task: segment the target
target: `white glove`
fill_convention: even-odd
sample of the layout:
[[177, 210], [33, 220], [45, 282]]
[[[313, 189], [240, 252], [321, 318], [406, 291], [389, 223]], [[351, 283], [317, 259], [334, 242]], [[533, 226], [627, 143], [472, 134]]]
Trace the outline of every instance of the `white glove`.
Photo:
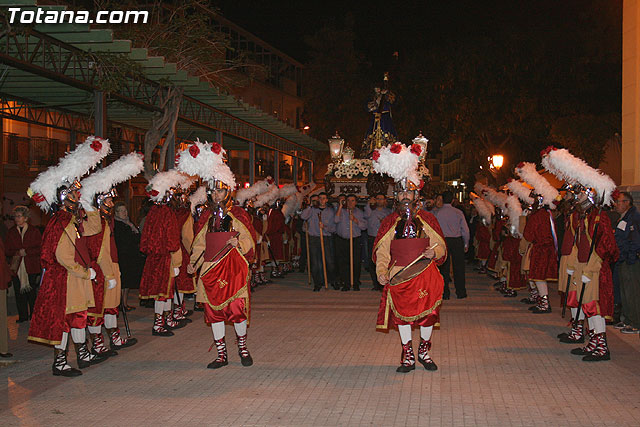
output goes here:
[[180, 269], [178, 267], [174, 267], [173, 272], [174, 270], [174, 277], [177, 277], [179, 275]]
[[583, 284], [584, 283], [588, 283], [592, 280], [583, 274], [581, 279], [582, 279]]
[[115, 288], [117, 284], [117, 283], [116, 279], [109, 279], [108, 284], [108, 289], [110, 290]]
[[96, 278], [96, 273], [94, 269], [93, 268], [89, 268], [90, 276], [90, 280], [92, 280]]
[[568, 275], [572, 275], [574, 274], [574, 270], [568, 269], [566, 271]]
[[283, 240], [283, 244], [287, 244], [288, 242], [288, 240]]
[[259, 236], [256, 243], [258, 244], [258, 245], [262, 243], [262, 236]]

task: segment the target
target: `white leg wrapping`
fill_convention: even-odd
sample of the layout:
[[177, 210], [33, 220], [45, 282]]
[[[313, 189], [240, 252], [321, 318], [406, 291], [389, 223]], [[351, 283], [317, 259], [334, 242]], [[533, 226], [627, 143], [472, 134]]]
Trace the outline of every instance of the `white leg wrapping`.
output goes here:
[[421, 326], [420, 329], [420, 334], [422, 339], [427, 341], [430, 340], [432, 334], [433, 328], [433, 326], [425, 327]]
[[117, 327], [117, 316], [113, 314], [105, 314], [104, 317], [104, 322], [105, 328], [110, 329], [118, 328]]
[[97, 334], [101, 333], [102, 327], [100, 326], [88, 326], [89, 333], [92, 334]]
[[77, 328], [71, 328], [71, 333], [72, 339], [74, 343], [82, 344], [85, 343], [86, 339], [86, 333], [84, 328], [81, 329]]
[[402, 344], [405, 344], [411, 341], [412, 336], [411, 325], [398, 325], [398, 329], [400, 336]]
[[594, 326], [594, 330], [596, 334], [605, 333], [606, 331], [606, 323], [604, 317], [600, 315], [597, 315], [592, 317]]
[[168, 300], [164, 301], [164, 312], [167, 312], [171, 311], [171, 303], [172, 303], [171, 299], [166, 299]]
[[246, 320], [239, 323], [234, 323], [234, 327], [237, 335], [239, 336], [243, 336], [247, 334], [247, 320]]
[[68, 341], [68, 334], [67, 332], [63, 332], [60, 344], [55, 345], [55, 348], [61, 350], [66, 350], [67, 345]]
[[539, 292], [540, 296], [547, 296], [548, 294], [548, 289], [547, 282], [545, 281], [536, 281], [535, 283]]
[[178, 296], [178, 293], [176, 292], [174, 292], [173, 300], [174, 304], [178, 305], [180, 304], [180, 300]]
[[164, 302], [162, 301], [157, 301], [156, 299], [154, 306], [154, 313], [157, 314], [162, 314], [164, 310]]
[[217, 322], [211, 324], [212, 332], [213, 332], [214, 340], [219, 340], [225, 337], [225, 326], [224, 322]]
[[592, 317], [588, 317], [590, 318], [587, 318], [588, 325], [588, 329], [591, 330], [595, 330], [594, 318]]

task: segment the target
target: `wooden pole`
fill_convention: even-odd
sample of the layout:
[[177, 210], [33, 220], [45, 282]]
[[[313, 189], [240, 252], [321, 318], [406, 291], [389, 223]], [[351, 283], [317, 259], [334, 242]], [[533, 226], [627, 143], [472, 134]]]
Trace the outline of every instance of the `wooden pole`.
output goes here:
[[[324, 229], [320, 228], [320, 232], [321, 252], [322, 258], [323, 270], [325, 289], [328, 289], [328, 284], [327, 273], [326, 264], [325, 251], [323, 234], [323, 230]], [[319, 213], [318, 215], [319, 223], [323, 222], [322, 221], [321, 214]]]
[[309, 242], [309, 238], [308, 229], [309, 227], [307, 222], [305, 222], [305, 228], [306, 250], [306, 258], [307, 264], [308, 278], [308, 282], [310, 286], [312, 283], [311, 267], [310, 258]]
[[353, 289], [354, 283], [354, 269], [353, 246], [353, 223], [351, 217], [351, 210], [349, 210], [349, 240], [350, 262], [350, 284]]

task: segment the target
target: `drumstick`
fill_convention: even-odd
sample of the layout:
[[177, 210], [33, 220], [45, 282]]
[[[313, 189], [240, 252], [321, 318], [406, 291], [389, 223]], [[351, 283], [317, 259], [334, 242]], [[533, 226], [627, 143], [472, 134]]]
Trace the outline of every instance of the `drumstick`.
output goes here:
[[[423, 253], [421, 253], [419, 257], [418, 257], [408, 265], [404, 267], [393, 276], [394, 277], [401, 273], [413, 265], [424, 257]], [[431, 249], [431, 250], [438, 246], [438, 243], [433, 243], [435, 244], [430, 247], [427, 249]]]

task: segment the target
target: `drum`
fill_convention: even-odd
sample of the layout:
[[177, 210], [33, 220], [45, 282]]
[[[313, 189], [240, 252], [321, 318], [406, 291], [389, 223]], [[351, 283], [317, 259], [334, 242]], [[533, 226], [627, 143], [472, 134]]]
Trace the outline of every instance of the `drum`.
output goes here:
[[431, 264], [432, 260], [427, 258], [422, 258], [417, 261], [404, 268], [394, 275], [390, 280], [390, 285], [393, 286], [405, 282], [414, 278], [421, 274]]

